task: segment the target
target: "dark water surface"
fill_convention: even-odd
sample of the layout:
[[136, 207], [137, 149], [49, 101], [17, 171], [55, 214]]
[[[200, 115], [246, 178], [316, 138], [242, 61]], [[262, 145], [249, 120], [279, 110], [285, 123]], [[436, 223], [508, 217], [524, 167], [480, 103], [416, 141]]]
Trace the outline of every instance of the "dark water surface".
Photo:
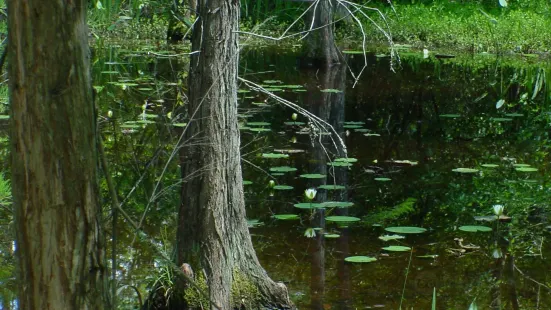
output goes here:
[[[544, 79], [551, 74], [548, 64], [529, 64], [521, 60], [506, 63], [492, 56], [459, 60], [424, 59], [404, 52], [401, 64], [391, 72], [389, 58], [370, 56], [365, 70], [356, 84], [349, 70], [358, 73], [364, 61], [360, 55], [347, 55], [348, 66], [335, 66], [326, 71], [302, 66], [297, 53], [269, 48], [242, 52], [240, 76], [267, 88], [331, 125], [337, 134], [315, 127], [303, 114], [292, 120], [293, 109], [283, 106], [265, 94], [249, 90], [245, 82], [240, 82], [239, 102], [241, 117], [243, 166], [247, 204], [252, 236], [260, 261], [272, 278], [286, 283], [295, 303], [302, 309], [399, 309], [430, 309], [435, 289], [438, 309], [467, 309], [475, 298], [480, 309], [551, 309], [549, 243], [550, 180], [549, 167], [551, 92]], [[151, 242], [170, 256], [175, 235], [175, 213], [178, 205], [180, 180], [177, 155], [172, 152], [186, 118], [181, 105], [185, 100], [185, 60], [126, 49], [113, 47], [95, 53], [94, 80], [98, 94], [100, 119], [109, 160], [125, 209], [138, 223], [143, 216], [143, 227], [150, 237], [138, 238], [120, 216], [114, 215], [117, 246], [117, 277], [122, 285], [133, 285], [145, 294], [148, 284], [163, 275], [162, 262], [151, 249]], [[350, 208], [298, 208], [293, 205], [305, 201], [304, 190], [318, 188], [314, 203], [333, 201], [354, 203]], [[420, 234], [402, 234], [403, 239], [384, 241], [378, 237], [395, 234], [384, 230], [393, 226], [416, 226], [427, 230]], [[474, 216], [493, 216], [493, 205], [504, 205], [508, 221], [477, 221]], [[137, 304], [130, 286], [120, 286], [121, 306], [131, 308]], [[357, 159], [350, 167], [331, 166], [332, 160], [344, 156]], [[325, 219], [336, 215], [357, 217], [361, 221], [339, 224]], [[491, 232], [465, 232], [458, 228], [465, 225], [481, 225], [491, 228]], [[370, 263], [348, 263], [345, 258], [360, 255], [378, 259]], [[297, 170], [278, 175], [269, 169], [286, 165]], [[398, 253], [381, 249], [393, 245], [407, 246], [412, 249]], [[269, 181], [294, 187], [288, 190], [271, 190]], [[273, 215], [296, 214], [300, 219], [279, 221]], [[286, 153], [289, 158], [264, 158], [266, 153]], [[318, 186], [340, 184], [345, 189], [325, 190]], [[475, 173], [458, 173], [457, 168], [477, 169]], [[303, 174], [322, 174], [322, 178], [303, 178]], [[339, 238], [325, 238], [325, 233], [338, 234]], [[304, 236], [313, 227], [316, 236]], [[102, 192], [107, 193], [106, 184], [102, 183]]]

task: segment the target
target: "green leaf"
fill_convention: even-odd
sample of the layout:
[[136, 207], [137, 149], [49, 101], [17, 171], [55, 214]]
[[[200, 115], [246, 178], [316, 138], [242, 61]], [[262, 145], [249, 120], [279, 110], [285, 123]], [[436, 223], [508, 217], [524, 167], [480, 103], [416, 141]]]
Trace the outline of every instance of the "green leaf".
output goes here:
[[501, 100], [497, 101], [496, 105], [496, 109], [500, 109], [505, 103], [505, 100], [503, 99], [499, 99]]
[[507, 7], [508, 5], [507, 1], [505, 0], [499, 0], [499, 3], [501, 7]]
[[346, 162], [328, 162], [327, 165], [335, 167], [348, 167], [352, 166], [352, 163]]
[[442, 118], [458, 118], [462, 116], [458, 114], [440, 114], [442, 115], [438, 115]]
[[297, 168], [286, 166], [280, 166], [278, 167], [274, 167], [270, 168], [270, 171], [275, 172], [293, 172], [297, 170]]
[[404, 246], [390, 246], [386, 247], [381, 248], [387, 251], [400, 252], [410, 251], [411, 249], [410, 247]]
[[496, 164], [495, 164], [481, 164], [482, 167], [489, 168], [495, 168], [500, 166]]
[[332, 190], [344, 190], [346, 187], [342, 185], [322, 185], [318, 187], [319, 189]]
[[436, 289], [434, 286], [433, 291], [432, 306], [431, 310], [432, 308], [432, 310], [436, 310]]
[[354, 203], [350, 202], [344, 202], [332, 201], [322, 202], [323, 207], [329, 208], [330, 207], [345, 208], [350, 207], [354, 205]]
[[478, 308], [476, 302], [476, 298], [475, 298], [470, 305], [468, 310], [478, 310]]
[[243, 181], [243, 185], [250, 185], [254, 183], [252, 181], [244, 180]]
[[276, 185], [272, 188], [275, 190], [290, 190], [294, 188], [293, 186], [285, 185]]
[[382, 177], [378, 177], [373, 179], [376, 181], [383, 182], [387, 182], [392, 180], [390, 178]]
[[354, 158], [338, 158], [334, 159], [334, 162], [339, 162], [354, 163], [358, 161], [358, 159]]
[[324, 234], [324, 237], [330, 239], [335, 239], [340, 237], [340, 235], [338, 234]]
[[300, 203], [294, 204], [294, 207], [302, 209], [308, 209], [323, 208], [323, 205], [320, 203], [312, 203], [307, 202], [303, 203]]
[[349, 256], [351, 257], [346, 257], [345, 260], [346, 262], [357, 263], [367, 263], [377, 261], [377, 259], [373, 257], [365, 256]]
[[265, 122], [247, 122], [246, 125], [251, 126], [267, 126], [271, 125], [271, 123]]
[[304, 174], [300, 175], [301, 178], [314, 179], [318, 179], [323, 178], [327, 175], [319, 174]]
[[515, 168], [516, 171], [523, 172], [537, 172], [538, 170], [537, 168], [529, 167], [519, 167]]
[[467, 232], [487, 232], [492, 231], [492, 228], [485, 226], [462, 226], [458, 228], [459, 230]]
[[343, 91], [336, 89], [324, 89], [322, 90], [321, 91], [321, 92], [328, 93], [340, 93]]
[[273, 217], [280, 220], [291, 220], [298, 219], [299, 217], [298, 215], [294, 214], [276, 214], [278, 215], [274, 215]]
[[460, 173], [475, 173], [479, 172], [479, 170], [471, 168], [455, 168], [457, 169], [453, 169], [452, 171]]
[[328, 216], [330, 217], [326, 217], [327, 222], [328, 221], [335, 222], [353, 222], [360, 221], [360, 218], [348, 216]]
[[378, 237], [380, 240], [385, 241], [389, 241], [393, 240], [404, 239], [405, 237], [406, 236], [396, 235], [385, 235]]
[[262, 156], [264, 158], [274, 159], [279, 158], [288, 158], [289, 156], [288, 154], [272, 153], [263, 153]]
[[384, 230], [395, 233], [410, 234], [415, 234], [422, 233], [426, 231], [426, 229], [419, 227], [400, 226], [398, 227], [388, 227]]

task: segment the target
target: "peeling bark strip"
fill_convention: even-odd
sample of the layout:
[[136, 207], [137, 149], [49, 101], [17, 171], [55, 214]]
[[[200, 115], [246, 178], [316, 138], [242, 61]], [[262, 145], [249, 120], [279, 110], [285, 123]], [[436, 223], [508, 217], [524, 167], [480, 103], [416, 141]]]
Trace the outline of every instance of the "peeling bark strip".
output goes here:
[[104, 294], [103, 238], [98, 200], [95, 115], [93, 106], [86, 27], [86, 0], [57, 1], [31, 0], [8, 0], [8, 7], [9, 47], [8, 45], [11, 115], [12, 177], [20, 287], [19, 304], [20, 309], [104, 309], [106, 300]]
[[273, 308], [288, 308], [292, 306], [284, 285], [276, 283], [270, 279], [259, 263], [253, 247], [246, 222], [240, 158], [240, 137], [237, 118], [238, 27], [239, 1], [233, 0], [211, 0], [198, 2], [198, 20], [195, 25], [193, 34], [192, 50], [200, 52], [193, 55], [190, 66], [190, 88], [188, 112], [191, 117], [185, 139], [186, 143], [181, 150], [182, 177], [195, 176], [192, 180], [183, 184], [182, 193], [182, 201], [179, 211], [179, 220], [177, 241], [178, 251], [178, 265], [188, 261], [197, 270], [205, 269], [211, 299], [223, 309], [230, 309], [230, 292], [233, 271], [237, 270], [250, 279], [259, 289], [262, 295], [262, 303]]

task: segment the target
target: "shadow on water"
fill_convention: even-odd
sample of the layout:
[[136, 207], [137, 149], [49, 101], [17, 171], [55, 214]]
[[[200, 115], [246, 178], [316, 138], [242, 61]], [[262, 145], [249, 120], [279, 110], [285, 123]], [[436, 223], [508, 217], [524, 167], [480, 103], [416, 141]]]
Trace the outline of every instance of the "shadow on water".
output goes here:
[[[436, 288], [437, 309], [466, 309], [475, 298], [479, 307], [486, 309], [546, 309], [551, 307], [548, 240], [550, 207], [549, 146], [551, 89], [545, 82], [551, 71], [547, 64], [508, 63], [480, 58], [448, 60], [424, 59], [404, 53], [401, 66], [392, 74], [388, 57], [369, 56], [369, 65], [355, 87], [349, 72], [364, 65], [360, 56], [348, 55], [348, 66], [335, 66], [326, 71], [298, 67], [295, 52], [275, 50], [246, 50], [241, 57], [241, 75], [310, 112], [334, 127], [336, 134], [316, 127], [302, 114], [293, 120], [293, 111], [262, 94], [249, 91], [243, 84], [239, 94], [243, 163], [248, 216], [255, 246], [262, 264], [274, 279], [286, 282], [298, 307], [315, 309], [398, 308], [430, 309], [433, 292]], [[96, 53], [94, 76], [102, 128], [110, 165], [126, 211], [138, 222], [143, 217], [144, 230], [151, 238], [137, 237], [121, 217], [115, 218], [116, 254], [121, 308], [137, 304], [131, 284], [144, 294], [153, 280], [171, 281], [151, 249], [151, 243], [170, 255], [175, 233], [175, 216], [181, 182], [176, 161], [166, 165], [187, 118], [180, 109], [185, 100], [185, 59], [155, 56], [142, 47], [136, 51], [112, 48]], [[384, 228], [405, 226], [423, 227], [428, 231], [420, 234], [398, 234]], [[352, 263], [344, 260], [352, 256], [368, 256], [378, 260], [368, 263]], [[492, 206], [503, 205], [506, 217], [497, 222]], [[309, 203], [304, 196], [305, 189], [317, 188], [316, 198]], [[390, 246], [406, 246], [412, 249], [400, 252], [381, 249]], [[295, 220], [276, 219], [281, 214], [299, 215]], [[289, 158], [269, 158], [268, 153], [286, 154]], [[2, 292], [3, 302], [14, 295]], [[269, 179], [282, 187], [270, 188]], [[105, 195], [108, 189], [102, 183], [101, 190]], [[346, 144], [346, 154], [338, 139]], [[378, 237], [392, 235], [385, 241]]]

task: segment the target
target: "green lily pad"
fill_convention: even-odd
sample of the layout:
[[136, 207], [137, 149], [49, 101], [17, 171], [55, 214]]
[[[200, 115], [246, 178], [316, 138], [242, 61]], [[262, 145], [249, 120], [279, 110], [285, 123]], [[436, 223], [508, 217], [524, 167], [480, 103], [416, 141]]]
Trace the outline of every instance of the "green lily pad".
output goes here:
[[274, 215], [273, 217], [280, 220], [294, 220], [299, 218], [299, 216], [295, 214], [276, 214], [278, 215]]
[[289, 156], [288, 154], [272, 153], [263, 153], [262, 156], [264, 158], [274, 159], [281, 158], [288, 158]]
[[375, 137], [379, 137], [381, 136], [380, 134], [372, 133], [367, 133], [363, 135], [369, 137], [373, 136]]
[[382, 235], [384, 236], [379, 236], [378, 238], [383, 241], [389, 241], [393, 240], [404, 239], [405, 237], [406, 236], [398, 235]]
[[523, 172], [537, 172], [538, 170], [537, 168], [529, 167], [519, 167], [515, 168], [516, 171]]
[[276, 185], [272, 188], [275, 190], [290, 190], [294, 188], [293, 186], [285, 185]]
[[404, 246], [390, 246], [386, 247], [381, 248], [387, 251], [400, 252], [410, 251], [411, 249], [410, 247]]
[[327, 175], [319, 174], [304, 174], [300, 175], [301, 178], [314, 179], [318, 179], [323, 178]]
[[288, 122], [284, 122], [285, 125], [292, 126], [301, 126], [306, 124], [304, 122], [292, 121], [293, 122], [289, 121]]
[[244, 180], [242, 181], [243, 185], [250, 185], [254, 183], [252, 181]]
[[342, 185], [321, 185], [317, 188], [321, 189], [330, 190], [344, 190], [346, 187]]
[[358, 159], [354, 158], [338, 158], [334, 159], [334, 162], [339, 162], [354, 163], [358, 161]]
[[328, 162], [327, 165], [335, 167], [348, 167], [352, 166], [352, 163], [346, 162]]
[[387, 182], [392, 180], [390, 178], [382, 177], [378, 177], [373, 179], [376, 181], [383, 182]]
[[495, 164], [481, 164], [482, 167], [489, 168], [495, 168], [500, 166], [496, 164]]
[[329, 208], [330, 207], [345, 208], [350, 207], [354, 205], [354, 203], [350, 202], [344, 202], [332, 201], [322, 202], [323, 207]]
[[270, 128], [260, 127], [249, 127], [249, 130], [255, 132], [268, 132], [272, 130]]
[[529, 167], [532, 165], [528, 164], [514, 164], [513, 166], [518, 168], [519, 167]]
[[525, 114], [515, 113], [508, 113], [510, 114], [505, 114], [506, 116], [511, 117], [523, 117], [524, 115]]
[[270, 171], [275, 172], [293, 172], [297, 170], [297, 168], [286, 166], [280, 166], [278, 167], [272, 167], [271, 166]]
[[263, 83], [266, 84], [283, 84], [283, 82], [279, 80], [264, 80]]
[[452, 171], [460, 173], [476, 173], [480, 171], [478, 169], [468, 168], [455, 168], [457, 169], [453, 169]]
[[182, 128], [187, 126], [187, 123], [172, 123], [172, 126], [176, 127], [180, 127]]
[[330, 217], [326, 217], [327, 222], [328, 221], [335, 222], [353, 222], [360, 221], [360, 218], [348, 216], [328, 216]]
[[252, 220], [247, 220], [248, 227], [250, 228], [259, 227], [257, 226], [261, 226], [264, 224], [257, 219], [250, 219]]
[[372, 262], [377, 261], [377, 259], [373, 257], [365, 256], [349, 256], [351, 257], [346, 257], [345, 260], [346, 262], [355, 263], [368, 263]]
[[438, 257], [440, 255], [434, 254], [429, 254], [425, 255], [417, 256], [419, 258], [427, 258], [434, 259]]
[[513, 120], [512, 118], [501, 118], [498, 117], [494, 118], [490, 118], [490, 120], [497, 122], [509, 122]]
[[302, 209], [308, 209], [323, 208], [323, 205], [320, 203], [310, 203], [306, 202], [304, 203], [300, 203], [294, 204], [294, 207]]
[[271, 124], [272, 123], [264, 122], [247, 122], [247, 125], [250, 126], [270, 126]]
[[462, 116], [458, 114], [440, 114], [442, 115], [438, 115], [442, 118], [458, 118]]
[[487, 232], [492, 231], [492, 228], [485, 226], [462, 226], [458, 228], [459, 230], [469, 232]]
[[426, 230], [425, 228], [417, 227], [401, 226], [397, 226], [399, 227], [388, 227], [384, 230], [395, 233], [408, 234], [416, 234], [425, 232]]
[[319, 91], [322, 91], [320, 92], [329, 93], [342, 93], [342, 91], [337, 89], [324, 89]]
[[326, 238], [333, 239], [338, 238], [341, 236], [338, 234], [324, 234], [324, 237]]
[[479, 221], [483, 221], [492, 222], [498, 219], [496, 215], [491, 215], [489, 216], [474, 216], [474, 220]]
[[364, 127], [361, 125], [350, 125], [346, 124], [342, 126], [344, 127], [342, 128], [347, 129], [360, 129]]
[[345, 125], [365, 125], [365, 122], [361, 121], [346, 121], [342, 123]]

